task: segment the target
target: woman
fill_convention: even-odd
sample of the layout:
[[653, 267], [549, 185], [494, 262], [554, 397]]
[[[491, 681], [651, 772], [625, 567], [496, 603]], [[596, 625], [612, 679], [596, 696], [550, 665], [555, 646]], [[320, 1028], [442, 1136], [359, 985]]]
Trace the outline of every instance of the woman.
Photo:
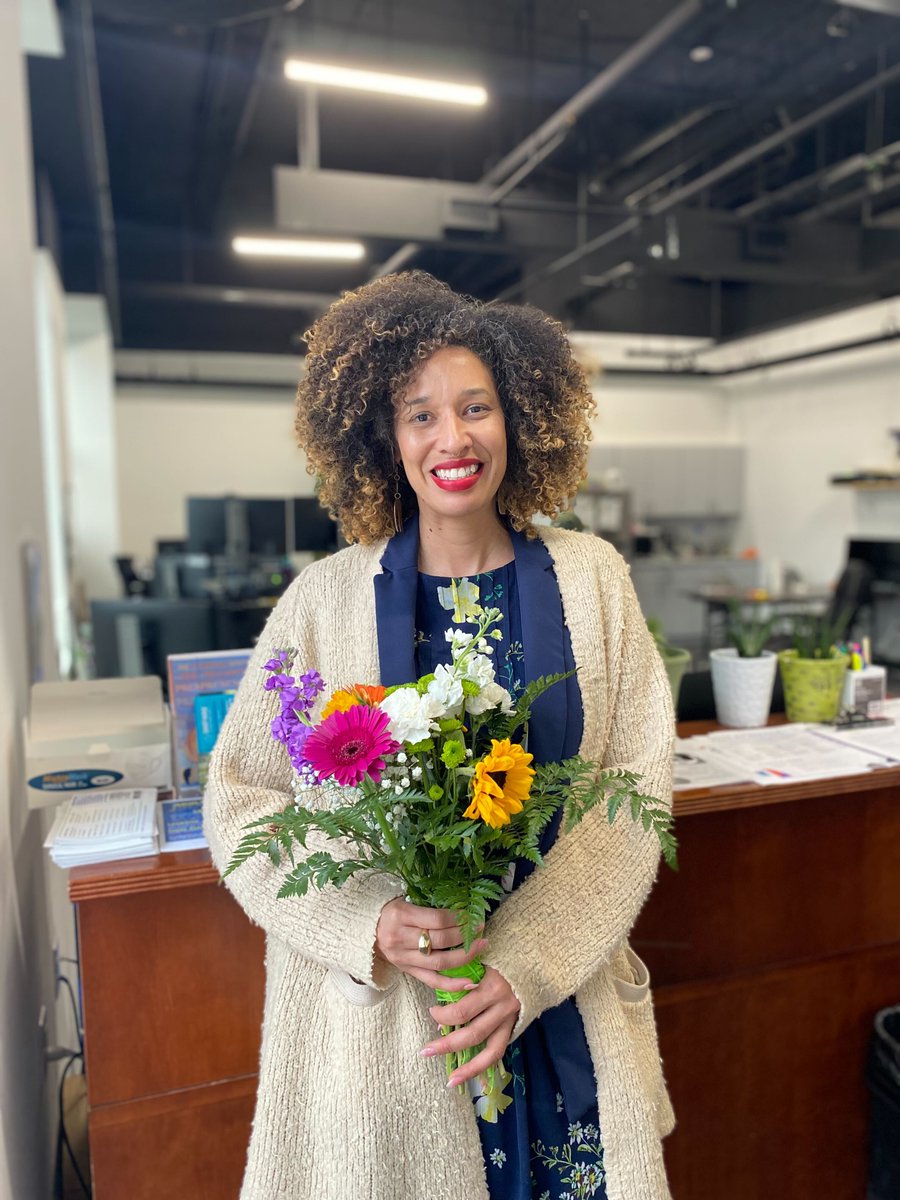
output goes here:
[[[497, 675], [512, 692], [539, 675], [576, 668], [578, 674], [544, 694], [531, 717], [529, 748], [540, 762], [575, 754], [640, 773], [644, 792], [669, 799], [673, 725], [669, 687], [620, 556], [597, 537], [531, 525], [535, 513], [553, 517], [574, 493], [583, 474], [593, 402], [559, 325], [535, 310], [469, 301], [421, 272], [382, 278], [337, 302], [312, 329], [297, 411], [298, 438], [322, 483], [321, 495], [353, 546], [306, 569], [284, 595], [269, 621], [215, 751], [206, 794], [206, 828], [214, 860], [224, 870], [248, 821], [283, 807], [292, 789], [288, 757], [268, 732], [274, 709], [264, 697], [259, 669], [277, 648], [296, 647], [298, 665], [319, 670], [329, 685], [406, 682], [446, 659], [445, 628], [475, 603], [490, 603], [504, 612]], [[662, 1200], [669, 1196], [659, 1142], [674, 1123], [659, 1063], [647, 973], [625, 940], [656, 874], [657, 839], [622, 815], [611, 827], [598, 808], [568, 835], [548, 828], [543, 869], [517, 863], [506, 896], [467, 955], [452, 913], [408, 905], [390, 879], [354, 876], [343, 888], [278, 901], [279, 871], [259, 857], [227, 878], [238, 901], [267, 934], [267, 992], [257, 1107], [242, 1198], [417, 1200], [607, 1197], [611, 1200]], [[516, 1099], [493, 1126], [476, 1119], [467, 1089], [447, 1088], [442, 1053], [485, 1041], [485, 1049], [450, 1079], [478, 1094], [477, 1075], [504, 1056]], [[445, 983], [439, 972], [475, 955], [487, 965], [484, 981], [440, 1014], [429, 990]]]

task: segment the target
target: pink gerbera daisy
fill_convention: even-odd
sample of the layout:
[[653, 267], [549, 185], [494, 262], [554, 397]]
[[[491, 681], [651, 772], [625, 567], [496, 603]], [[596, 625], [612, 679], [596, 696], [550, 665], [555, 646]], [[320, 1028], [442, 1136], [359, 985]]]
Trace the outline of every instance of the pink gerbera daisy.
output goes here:
[[322, 779], [331, 778], [343, 786], [357, 786], [366, 775], [378, 782], [385, 767], [384, 756], [400, 750], [400, 745], [388, 733], [389, 717], [382, 709], [363, 705], [356, 705], [344, 711], [335, 711], [311, 732], [304, 744], [303, 756]]

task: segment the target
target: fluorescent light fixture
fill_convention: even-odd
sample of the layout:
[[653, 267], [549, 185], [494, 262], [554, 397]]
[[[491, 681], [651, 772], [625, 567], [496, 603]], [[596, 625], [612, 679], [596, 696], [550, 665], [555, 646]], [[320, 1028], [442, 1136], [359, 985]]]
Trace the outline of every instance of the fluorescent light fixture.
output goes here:
[[356, 241], [330, 241], [307, 239], [246, 236], [235, 236], [232, 242], [232, 248], [236, 253], [253, 256], [318, 260], [358, 261], [364, 258], [366, 252], [363, 243]]
[[894, 16], [900, 16], [900, 0], [835, 0], [843, 6], [853, 8], [861, 9]]
[[285, 76], [296, 82], [400, 96], [408, 98], [457, 104], [478, 107], [487, 103], [487, 91], [482, 87], [337, 66], [289, 58], [285, 64]]

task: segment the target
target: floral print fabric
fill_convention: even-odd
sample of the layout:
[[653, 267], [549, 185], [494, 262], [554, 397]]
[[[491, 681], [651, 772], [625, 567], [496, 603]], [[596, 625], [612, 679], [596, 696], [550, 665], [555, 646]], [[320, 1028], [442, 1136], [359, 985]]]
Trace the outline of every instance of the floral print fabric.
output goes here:
[[[532, 1023], [522, 1036], [510, 1045], [503, 1061], [513, 1077], [511, 1088], [515, 1100], [494, 1124], [478, 1120], [490, 1195], [499, 1200], [606, 1200], [602, 1144], [590, 1056], [580, 1016], [571, 998]], [[524, 652], [514, 562], [492, 571], [459, 580], [419, 574], [416, 613], [416, 670], [420, 676], [449, 661], [449, 647], [444, 634], [453, 621], [465, 619], [477, 605], [498, 608], [503, 615], [494, 657], [497, 681], [516, 697], [525, 685]], [[568, 1088], [561, 1081], [554, 1049], [563, 1041], [568, 1057], [579, 1059], [577, 1068], [567, 1067]], [[508, 883], [513, 890], [525, 877], [517, 870]], [[573, 1075], [580, 1074], [579, 1087], [571, 1086]]]

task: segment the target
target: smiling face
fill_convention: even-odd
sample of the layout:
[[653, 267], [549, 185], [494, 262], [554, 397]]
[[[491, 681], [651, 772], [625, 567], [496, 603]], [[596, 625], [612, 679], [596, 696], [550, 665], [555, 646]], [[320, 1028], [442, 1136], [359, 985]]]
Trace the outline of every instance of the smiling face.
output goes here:
[[450, 346], [438, 349], [412, 378], [397, 403], [395, 427], [397, 450], [408, 480], [417, 497], [421, 516], [433, 520], [466, 518], [494, 513], [494, 499], [506, 472], [507, 443], [505, 419], [491, 373], [476, 355], [464, 347]]

